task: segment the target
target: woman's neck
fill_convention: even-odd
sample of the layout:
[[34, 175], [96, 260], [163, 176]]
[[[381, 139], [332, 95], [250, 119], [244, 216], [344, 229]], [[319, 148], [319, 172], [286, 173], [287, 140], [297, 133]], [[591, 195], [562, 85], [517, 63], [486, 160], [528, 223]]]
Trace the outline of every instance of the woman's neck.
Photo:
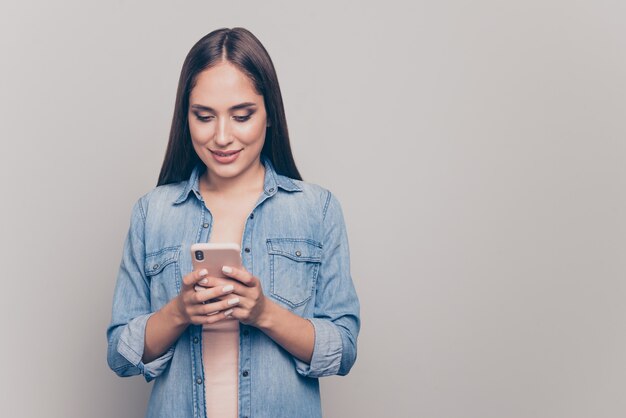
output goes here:
[[227, 178], [223, 178], [216, 176], [210, 172], [208, 167], [200, 179], [200, 189], [212, 194], [238, 196], [250, 193], [256, 193], [263, 190], [265, 173], [265, 169], [260, 159], [235, 177]]

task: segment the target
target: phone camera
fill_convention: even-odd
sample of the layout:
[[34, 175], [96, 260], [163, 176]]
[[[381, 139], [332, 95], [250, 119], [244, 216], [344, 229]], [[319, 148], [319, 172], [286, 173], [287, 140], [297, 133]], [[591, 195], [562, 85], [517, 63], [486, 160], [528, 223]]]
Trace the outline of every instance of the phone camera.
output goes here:
[[204, 256], [202, 251], [198, 250], [199, 251], [195, 251], [195, 254], [196, 260], [201, 261], [204, 259]]

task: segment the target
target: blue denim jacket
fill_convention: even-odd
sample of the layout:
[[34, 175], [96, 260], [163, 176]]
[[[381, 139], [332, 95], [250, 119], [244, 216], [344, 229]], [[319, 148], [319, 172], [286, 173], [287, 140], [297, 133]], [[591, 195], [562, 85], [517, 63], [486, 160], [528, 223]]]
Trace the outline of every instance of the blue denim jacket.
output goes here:
[[[267, 158], [261, 158], [265, 168], [264, 190], [246, 222], [241, 244], [243, 264], [247, 270], [260, 279], [265, 295], [283, 307], [309, 320], [316, 330], [312, 361], [308, 364], [293, 356], [257, 328], [240, 323], [238, 409], [240, 418], [322, 417], [318, 377], [334, 375], [346, 375], [354, 364], [357, 354], [357, 338], [360, 327], [360, 307], [350, 273], [348, 240], [341, 207], [335, 196], [320, 186], [278, 175]], [[121, 377], [142, 374], [147, 382], [154, 380], [146, 417], [205, 418], [204, 377], [202, 358], [202, 325], [191, 325], [165, 353], [149, 363], [142, 363], [146, 322], [151, 315], [179, 293], [182, 277], [192, 271], [190, 247], [193, 243], [208, 242], [213, 219], [199, 192], [198, 179], [206, 168], [202, 163], [194, 168], [188, 181], [159, 186], [138, 199], [133, 208], [114, 293], [111, 322], [106, 333], [108, 341], [108, 366]]]

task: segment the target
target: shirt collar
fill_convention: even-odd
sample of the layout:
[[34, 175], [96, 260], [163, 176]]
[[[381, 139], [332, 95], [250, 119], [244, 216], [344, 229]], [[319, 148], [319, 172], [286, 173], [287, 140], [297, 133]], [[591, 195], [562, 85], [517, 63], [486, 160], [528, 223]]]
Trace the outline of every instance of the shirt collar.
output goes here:
[[[264, 193], [270, 196], [274, 195], [279, 187], [280, 188], [289, 192], [303, 191], [291, 178], [277, 173], [269, 159], [262, 155], [261, 157], [261, 161], [265, 168], [264, 189]], [[178, 204], [184, 202], [187, 198], [190, 192], [193, 191], [196, 196], [200, 197], [199, 184], [199, 179], [206, 169], [206, 167], [201, 161], [194, 166], [189, 178], [185, 184], [182, 192], [174, 202], [174, 204]]]

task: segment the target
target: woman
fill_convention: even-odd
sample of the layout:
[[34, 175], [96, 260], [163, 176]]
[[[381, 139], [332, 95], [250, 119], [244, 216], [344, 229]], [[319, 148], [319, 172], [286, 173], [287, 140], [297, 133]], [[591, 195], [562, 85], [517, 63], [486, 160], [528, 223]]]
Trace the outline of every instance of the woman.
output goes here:
[[[109, 367], [120, 376], [143, 374], [147, 382], [155, 379], [146, 415], [150, 417], [320, 417], [321, 411], [318, 377], [347, 374], [356, 360], [357, 337], [360, 328], [359, 303], [350, 274], [348, 241], [340, 203], [326, 188], [303, 182], [293, 160], [279, 85], [271, 59], [257, 38], [244, 28], [218, 29], [197, 41], [186, 58], [181, 72], [169, 141], [157, 187], [137, 200], [133, 208], [114, 294], [111, 322], [107, 330]], [[224, 266], [225, 278], [209, 277], [205, 271], [192, 270], [190, 247], [195, 242], [241, 243], [243, 267]], [[195, 291], [197, 284], [207, 289]]]

